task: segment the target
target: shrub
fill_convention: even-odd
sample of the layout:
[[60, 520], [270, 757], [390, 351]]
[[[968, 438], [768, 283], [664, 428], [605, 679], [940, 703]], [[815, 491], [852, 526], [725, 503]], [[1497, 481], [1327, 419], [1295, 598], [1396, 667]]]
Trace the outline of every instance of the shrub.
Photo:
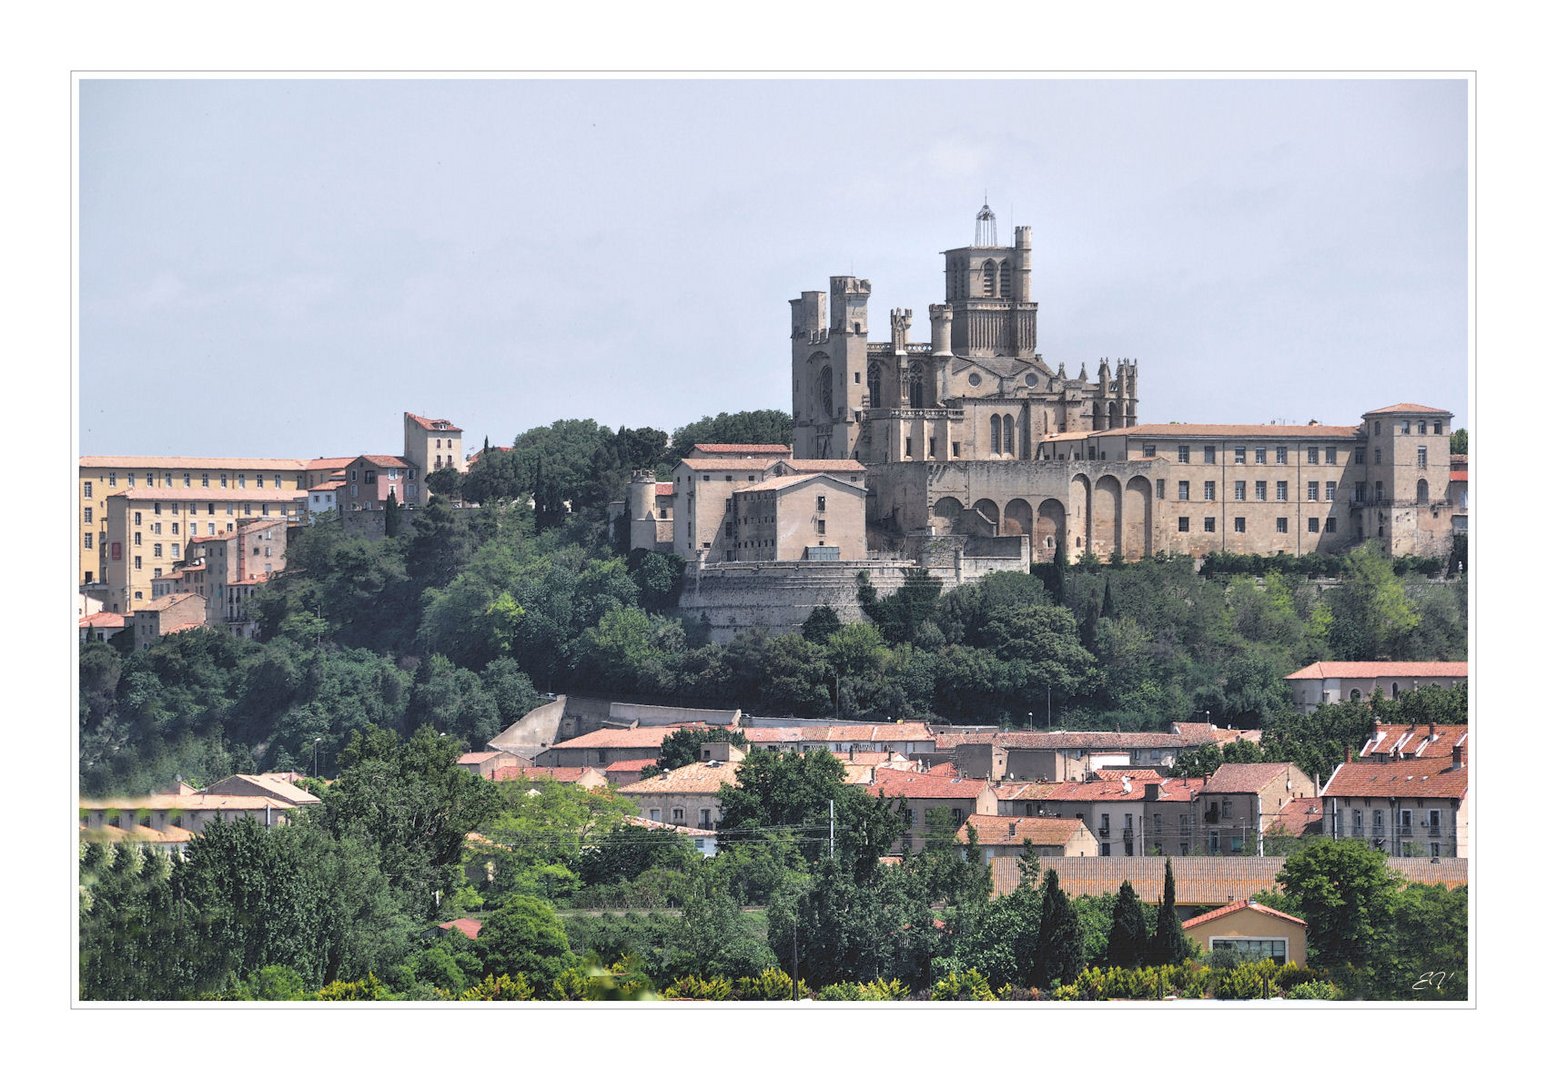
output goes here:
[[879, 980], [863, 983], [848, 982], [832, 984], [816, 994], [816, 1001], [897, 1001], [906, 999], [908, 991], [900, 980]]
[[462, 993], [459, 1000], [468, 1001], [527, 1001], [536, 1000], [536, 994], [524, 975], [520, 973], [513, 977], [504, 973], [487, 976], [480, 982]]
[[790, 975], [777, 968], [766, 968], [755, 977], [740, 977], [734, 983], [733, 999], [740, 1001], [766, 1001], [789, 1000], [793, 997], [805, 998], [811, 996], [810, 990], [804, 979], [794, 988]]
[[317, 992], [317, 1001], [376, 1001], [393, 999], [387, 988], [373, 973], [369, 973], [363, 979], [351, 982], [335, 981], [324, 986]]
[[1284, 996], [1290, 1000], [1311, 1000], [1334, 1001], [1343, 1000], [1345, 995], [1335, 984], [1329, 981], [1312, 979], [1301, 983], [1288, 991]]
[[986, 977], [973, 967], [960, 973], [953, 972], [936, 982], [930, 994], [930, 1000], [981, 1001], [993, 1001], [997, 998]]
[[733, 987], [729, 979], [718, 976], [705, 979], [695, 975], [686, 975], [678, 979], [665, 989], [662, 996], [668, 999], [680, 999], [722, 1001], [731, 999]]

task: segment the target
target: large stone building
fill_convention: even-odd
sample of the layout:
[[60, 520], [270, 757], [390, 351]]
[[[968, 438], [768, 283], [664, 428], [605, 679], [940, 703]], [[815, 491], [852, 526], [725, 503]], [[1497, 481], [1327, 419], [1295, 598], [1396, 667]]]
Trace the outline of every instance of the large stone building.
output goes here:
[[1054, 366], [1037, 351], [1037, 304], [1031, 297], [1031, 231], [1017, 226], [1012, 247], [998, 246], [993, 213], [983, 206], [973, 246], [945, 251], [946, 303], [930, 306], [931, 341], [908, 342], [911, 309], [892, 310], [890, 341], [871, 344], [868, 332], [869, 281], [850, 276], [830, 278], [830, 294], [810, 290], [792, 301], [792, 399], [797, 457], [856, 459], [866, 466], [871, 550], [901, 550], [912, 535], [1029, 536], [1034, 560], [1051, 561], [1061, 544], [1071, 560], [1087, 553], [1133, 559], [1155, 554], [1335, 552], [1374, 538], [1392, 555], [1448, 553], [1466, 481], [1452, 482], [1448, 442], [1453, 414], [1441, 408], [1405, 403], [1367, 411], [1357, 425], [1139, 425], [1137, 362], [1100, 360], [1095, 379]]

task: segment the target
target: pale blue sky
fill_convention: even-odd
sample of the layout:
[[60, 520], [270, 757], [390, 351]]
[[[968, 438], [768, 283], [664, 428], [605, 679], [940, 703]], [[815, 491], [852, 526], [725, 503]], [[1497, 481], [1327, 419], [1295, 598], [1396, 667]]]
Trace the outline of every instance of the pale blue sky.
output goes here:
[[87, 80], [80, 85], [80, 444], [82, 453], [312, 456], [400, 450], [403, 409], [457, 421], [470, 448], [564, 416], [667, 429], [716, 411], [789, 406], [788, 299], [850, 271], [871, 279], [873, 328], [891, 306], [915, 309], [914, 338], [928, 340], [927, 305], [942, 298], [942, 249], [967, 243], [986, 188], [1005, 243], [1015, 223], [1032, 225], [1041, 353], [1072, 373], [1104, 356], [1140, 359], [1140, 420], [1355, 422], [1362, 411], [1406, 400], [1446, 407], [1467, 424], [1467, 100], [1464, 80], [485, 81]]

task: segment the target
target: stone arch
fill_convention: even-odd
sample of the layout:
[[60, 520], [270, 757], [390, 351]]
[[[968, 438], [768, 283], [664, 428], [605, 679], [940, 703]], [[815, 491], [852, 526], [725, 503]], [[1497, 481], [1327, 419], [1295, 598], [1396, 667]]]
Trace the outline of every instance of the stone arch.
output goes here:
[[1426, 505], [1429, 501], [1429, 486], [1426, 479], [1421, 478], [1417, 481], [1416, 498], [1417, 502], [1421, 505]]
[[994, 297], [998, 294], [997, 283], [997, 268], [994, 260], [986, 260], [983, 264], [982, 269], [984, 288], [984, 296]]
[[932, 516], [931, 523], [938, 533], [952, 533], [958, 519], [963, 511], [963, 505], [957, 498], [946, 496], [936, 501], [932, 509]]
[[1133, 559], [1152, 556], [1153, 518], [1153, 502], [1151, 481], [1146, 477], [1137, 476], [1130, 478], [1125, 488], [1122, 519], [1123, 523], [1123, 552], [1127, 558]]
[[1001, 518], [999, 507], [992, 499], [981, 499], [974, 503], [972, 509], [980, 514], [995, 526], [996, 534]]
[[1053, 562], [1060, 542], [1064, 544], [1067, 558], [1066, 515], [1065, 508], [1057, 499], [1047, 499], [1039, 504], [1033, 530], [1033, 560], [1037, 562]]
[[909, 408], [925, 408], [925, 384], [923, 375], [916, 373], [911, 376], [909, 383]]
[[1119, 427], [1118, 420], [1119, 416], [1117, 403], [1114, 401], [1109, 403], [1107, 413], [1107, 428], [1112, 429]]
[[876, 362], [872, 362], [868, 365], [867, 374], [867, 384], [869, 395], [869, 406], [874, 409], [883, 407], [881, 395], [882, 385], [881, 366]]
[[1001, 535], [1031, 535], [1033, 530], [1032, 507], [1026, 499], [1016, 498], [1005, 505], [1000, 531]]
[[1088, 476], [1077, 473], [1071, 480], [1067, 511], [1069, 552], [1068, 557], [1072, 562], [1091, 547], [1091, 482]]
[[1113, 553], [1122, 554], [1122, 488], [1117, 478], [1106, 474], [1096, 481], [1092, 493], [1090, 536], [1091, 540], [1090, 549], [1099, 557], [1105, 558]]

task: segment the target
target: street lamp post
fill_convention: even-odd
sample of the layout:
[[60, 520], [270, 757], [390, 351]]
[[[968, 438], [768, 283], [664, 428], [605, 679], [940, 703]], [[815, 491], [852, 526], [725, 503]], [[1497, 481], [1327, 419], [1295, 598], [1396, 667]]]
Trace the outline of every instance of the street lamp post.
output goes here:
[[317, 777], [317, 770], [318, 750], [320, 742], [320, 737], [314, 738], [314, 752], [313, 771], [312, 776]]

